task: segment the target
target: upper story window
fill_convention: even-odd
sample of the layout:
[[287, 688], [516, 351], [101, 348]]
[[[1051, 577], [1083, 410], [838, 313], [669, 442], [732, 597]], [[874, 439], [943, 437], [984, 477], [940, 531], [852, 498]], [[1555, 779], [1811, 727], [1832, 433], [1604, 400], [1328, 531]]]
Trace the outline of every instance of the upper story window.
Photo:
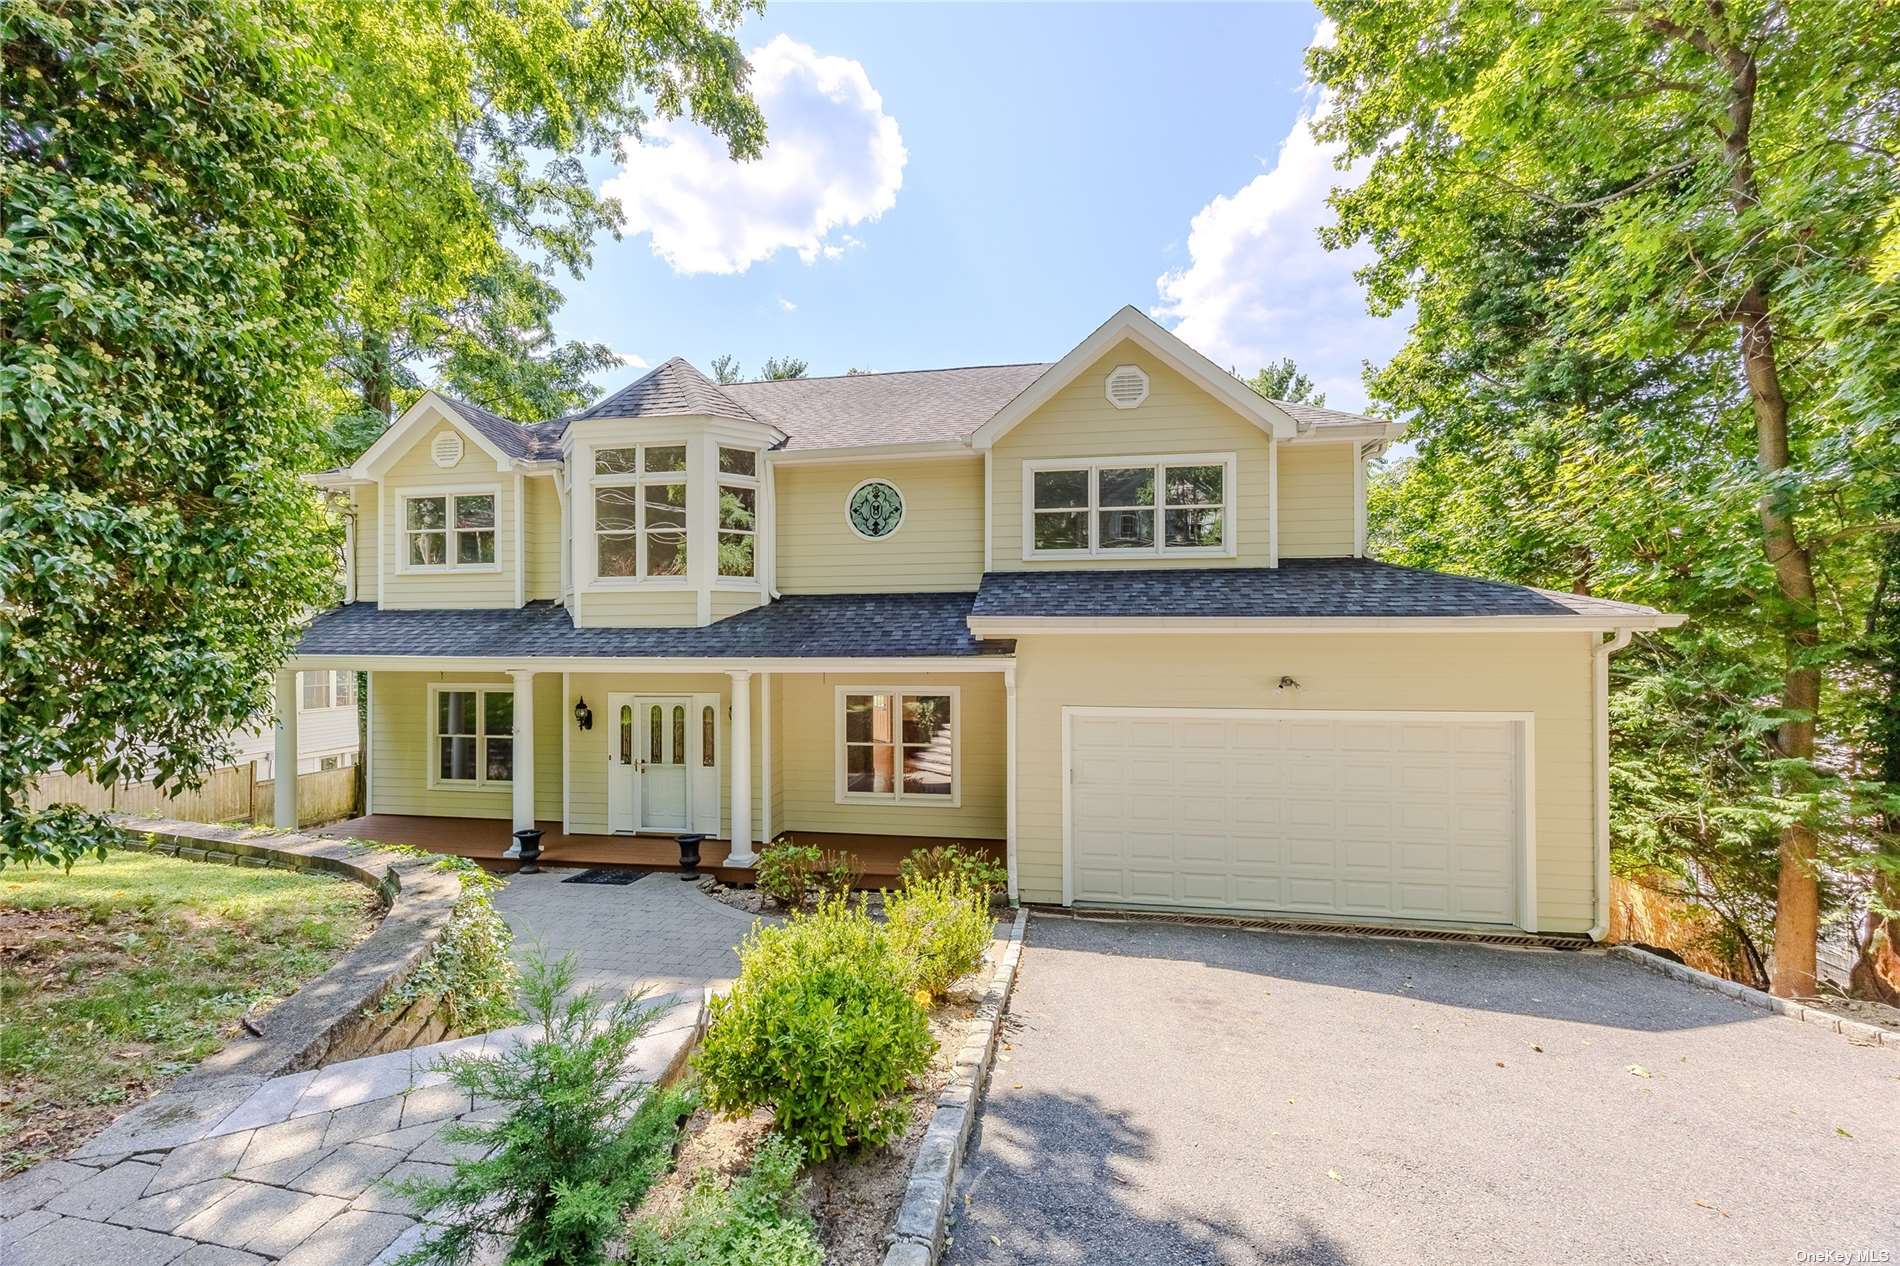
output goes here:
[[404, 527], [404, 567], [408, 570], [463, 567], [492, 569], [496, 567], [496, 494], [492, 491], [469, 493], [411, 494], [402, 497], [402, 519]]
[[1233, 504], [1236, 465], [1233, 453], [1156, 458], [1117, 458], [1029, 463], [1025, 467], [1025, 558], [1048, 558], [1138, 555], [1176, 556], [1233, 553], [1235, 539]]
[[757, 574], [758, 455], [754, 450], [719, 446], [718, 451], [717, 495], [718, 499], [718, 577], [752, 580]]
[[683, 578], [687, 571], [688, 527], [687, 449], [683, 443], [602, 448], [594, 451], [594, 520], [597, 576], [601, 578]]

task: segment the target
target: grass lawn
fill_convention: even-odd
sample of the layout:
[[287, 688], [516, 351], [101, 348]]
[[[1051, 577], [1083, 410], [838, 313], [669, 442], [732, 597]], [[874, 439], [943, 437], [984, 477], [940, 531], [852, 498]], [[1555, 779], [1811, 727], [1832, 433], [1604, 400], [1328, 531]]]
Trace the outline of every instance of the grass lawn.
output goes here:
[[69, 873], [41, 865], [0, 870], [0, 1126], [0, 1177], [65, 1152], [233, 1038], [245, 1013], [281, 999], [332, 965], [379, 921], [379, 906], [367, 889], [342, 879], [114, 851], [104, 861], [82, 860]]

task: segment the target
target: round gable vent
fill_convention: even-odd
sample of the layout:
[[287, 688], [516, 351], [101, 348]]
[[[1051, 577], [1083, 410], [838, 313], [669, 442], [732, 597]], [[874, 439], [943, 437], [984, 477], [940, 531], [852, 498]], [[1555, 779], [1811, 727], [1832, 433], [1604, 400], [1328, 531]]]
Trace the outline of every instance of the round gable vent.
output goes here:
[[1135, 365], [1121, 365], [1111, 371], [1106, 380], [1106, 398], [1117, 408], [1132, 409], [1144, 402], [1149, 393], [1149, 380], [1145, 372]]
[[432, 442], [431, 449], [432, 458], [437, 467], [447, 468], [455, 466], [462, 458], [464, 451], [464, 443], [460, 434], [452, 430], [445, 430], [437, 435]]

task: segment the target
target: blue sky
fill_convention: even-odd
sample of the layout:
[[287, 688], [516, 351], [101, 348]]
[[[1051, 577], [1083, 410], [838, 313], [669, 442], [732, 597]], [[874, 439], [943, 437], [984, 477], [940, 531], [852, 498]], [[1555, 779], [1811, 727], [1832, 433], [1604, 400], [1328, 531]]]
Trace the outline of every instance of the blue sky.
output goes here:
[[560, 333], [605, 342], [629, 358], [628, 369], [600, 382], [609, 388], [674, 354], [705, 368], [722, 351], [737, 356], [750, 377], [769, 354], [802, 356], [816, 374], [1057, 358], [1125, 302], [1149, 311], [1220, 363], [1250, 375], [1264, 359], [1290, 354], [1318, 379], [1335, 407], [1361, 406], [1360, 360], [1390, 355], [1404, 324], [1367, 317], [1347, 258], [1322, 251], [1313, 238], [1327, 187], [1344, 178], [1305, 132], [1301, 112], [1313, 108], [1301, 61], [1319, 18], [1307, 4], [779, 4], [742, 29], [771, 134], [764, 160], [735, 166], [700, 130], [682, 123], [656, 128], [623, 169], [603, 161], [596, 174], [629, 208], [624, 238], [600, 241], [590, 275], [567, 283]]

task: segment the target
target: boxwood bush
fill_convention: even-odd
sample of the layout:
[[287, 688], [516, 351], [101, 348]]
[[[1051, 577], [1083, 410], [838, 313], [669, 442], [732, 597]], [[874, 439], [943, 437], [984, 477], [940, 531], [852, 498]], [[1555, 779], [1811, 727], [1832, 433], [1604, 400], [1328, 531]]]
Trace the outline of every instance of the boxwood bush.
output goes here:
[[954, 876], [931, 879], [913, 879], [897, 892], [884, 894], [887, 931], [893, 947], [906, 965], [911, 986], [939, 998], [955, 980], [977, 969], [994, 936], [988, 891]]
[[880, 1146], [902, 1129], [906, 1113], [897, 1101], [910, 1078], [924, 1071], [935, 1048], [923, 1010], [909, 990], [910, 971], [882, 927], [842, 897], [832, 897], [810, 915], [795, 915], [784, 926], [756, 928], [739, 947], [741, 973], [729, 996], [712, 1001], [709, 1031], [695, 1059], [711, 1108], [734, 1116], [765, 1106], [773, 1111], [778, 1131], [817, 1161], [856, 1145]]

